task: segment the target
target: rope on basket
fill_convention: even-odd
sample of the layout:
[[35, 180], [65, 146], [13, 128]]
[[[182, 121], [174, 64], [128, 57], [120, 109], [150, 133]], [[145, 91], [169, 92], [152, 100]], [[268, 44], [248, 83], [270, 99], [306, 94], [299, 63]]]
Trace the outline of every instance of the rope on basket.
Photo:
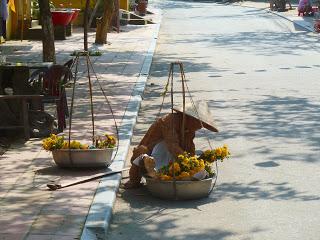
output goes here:
[[68, 141], [69, 147], [69, 156], [70, 164], [73, 165], [73, 161], [71, 155], [71, 148], [70, 150], [71, 142], [72, 118], [73, 114], [74, 100], [75, 94], [75, 90], [77, 79], [78, 68], [80, 59], [80, 55], [86, 58], [87, 76], [89, 84], [90, 104], [91, 115], [92, 127], [92, 141], [94, 145], [95, 139], [95, 130], [94, 117], [93, 100], [92, 83], [90, 73], [90, 67], [92, 71], [97, 82], [98, 82], [99, 88], [103, 94], [105, 99], [113, 118], [114, 123], [116, 130], [116, 134], [117, 144], [116, 151], [112, 159], [112, 161], [114, 160], [118, 152], [119, 146], [119, 132], [116, 120], [115, 119], [114, 113], [109, 100], [107, 97], [105, 92], [103, 88], [93, 67], [88, 51], [83, 51], [81, 52], [77, 52], [77, 54], [74, 62], [71, 67], [71, 68], [75, 66], [75, 71], [73, 85], [71, 104], [70, 110], [69, 129]]
[[[190, 91], [188, 86], [187, 81], [185, 81], [185, 85], [187, 89], [188, 94], [192, 105], [196, 112], [196, 114], [198, 118], [200, 117], [194, 102]], [[211, 193], [216, 184], [218, 177], [218, 168], [217, 161], [216, 159], [215, 164], [216, 170], [215, 179], [213, 184], [209, 192], [209, 194]], [[210, 140], [207, 136], [206, 139], [209, 146], [210, 150], [213, 150], [213, 148], [211, 144]], [[185, 78], [186, 80], [185, 75], [183, 68], [183, 65], [181, 62], [182, 69], [182, 73], [184, 80]], [[202, 129], [204, 127], [202, 121], [200, 121]]]
[[[185, 130], [185, 99], [186, 97], [185, 92], [187, 91], [189, 97], [192, 105], [196, 113], [196, 115], [200, 120], [200, 118], [199, 114], [197, 110], [187, 83], [184, 70], [183, 63], [179, 61], [175, 62], [171, 62], [170, 64], [167, 82], [165, 86], [165, 89], [162, 95], [163, 95], [162, 102], [159, 111], [157, 115], [157, 118], [159, 118], [162, 110], [163, 108], [164, 102], [167, 95], [169, 88], [169, 84], [170, 86], [171, 102], [171, 112], [173, 115], [174, 90], [173, 92], [174, 66], [178, 64], [180, 71], [180, 75], [182, 83], [182, 87], [183, 107], [182, 132], [181, 131], [182, 141], [182, 147], [185, 148], [184, 136]], [[216, 170], [215, 179], [209, 192], [209, 194], [211, 193], [216, 184], [218, 177], [218, 168], [217, 161], [215, 161], [215, 166]], [[175, 174], [174, 167], [173, 168], [173, 180], [174, 198], [177, 199], [177, 195], [176, 180]], [[173, 118], [171, 121], [172, 135], [176, 134], [175, 133], [173, 123]], [[210, 150], [213, 150], [211, 143], [208, 137], [206, 137], [206, 139], [210, 148]], [[202, 121], [199, 120], [201, 125], [202, 129], [204, 127]], [[173, 166], [174, 166], [176, 160], [174, 157], [173, 162]]]

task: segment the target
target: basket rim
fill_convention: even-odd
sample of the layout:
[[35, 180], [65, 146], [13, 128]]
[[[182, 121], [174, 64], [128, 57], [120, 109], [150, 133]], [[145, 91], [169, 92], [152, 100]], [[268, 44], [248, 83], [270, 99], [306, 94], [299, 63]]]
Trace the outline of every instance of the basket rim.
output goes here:
[[[215, 175], [214, 177], [208, 178], [201, 180], [176, 180], [176, 182], [183, 183], [189, 183], [202, 182], [211, 181], [217, 177]], [[155, 179], [150, 177], [144, 176], [144, 177], [146, 180], [147, 181], [159, 182], [164, 183], [171, 183], [171, 184], [175, 181], [169, 180], [171, 181], [165, 181], [157, 179]]]
[[113, 148], [95, 149], [97, 148], [93, 149], [56, 149], [51, 151], [54, 152], [70, 152], [68, 151], [75, 152], [81, 152], [96, 151], [108, 151], [116, 149], [114, 148]]

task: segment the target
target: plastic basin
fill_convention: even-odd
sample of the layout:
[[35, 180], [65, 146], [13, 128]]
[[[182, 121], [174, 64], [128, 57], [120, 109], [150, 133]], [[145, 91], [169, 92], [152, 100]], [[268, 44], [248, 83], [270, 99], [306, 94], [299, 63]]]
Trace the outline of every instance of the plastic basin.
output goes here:
[[211, 178], [198, 181], [176, 181], [176, 197], [174, 191], [174, 181], [163, 181], [156, 179], [146, 177], [147, 188], [152, 195], [159, 198], [165, 199], [169, 199], [186, 200], [203, 198], [208, 196], [212, 190], [213, 182], [215, 178]]
[[111, 164], [112, 160], [113, 152], [114, 148], [110, 148], [106, 149], [70, 149], [72, 150], [66, 149], [61, 149], [52, 151], [53, 158], [56, 164], [60, 167], [68, 167], [66, 168], [74, 167], [78, 168], [85, 167], [93, 167], [91, 168], [100, 167], [107, 167]]
[[61, 25], [65, 26], [69, 24], [70, 23], [72, 18], [74, 14], [74, 11], [70, 10], [51, 10], [53, 25]]
[[72, 15], [71, 22], [72, 22], [78, 17], [80, 10], [81, 9], [77, 9], [75, 8], [70, 10], [74, 11], [74, 14]]

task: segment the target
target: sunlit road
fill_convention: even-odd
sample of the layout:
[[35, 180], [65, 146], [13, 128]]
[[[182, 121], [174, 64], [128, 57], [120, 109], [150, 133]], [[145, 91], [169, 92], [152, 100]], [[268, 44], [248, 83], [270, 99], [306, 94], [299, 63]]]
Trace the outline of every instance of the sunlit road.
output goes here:
[[[213, 134], [206, 131], [200, 131], [196, 142], [198, 150], [207, 148], [205, 139], [208, 135], [216, 147], [225, 143], [231, 148], [232, 158], [219, 165], [219, 177], [217, 186], [209, 198], [195, 201], [173, 202], [152, 198], [145, 189], [125, 191], [121, 189], [116, 205], [108, 239], [195, 239], [200, 240], [261, 239], [299, 239], [318, 240], [320, 235], [320, 186], [320, 176], [319, 172], [320, 158], [320, 52], [318, 37], [294, 26], [286, 20], [260, 10], [211, 3], [172, 1], [159, 1], [153, 4], [163, 10], [163, 19], [156, 53], [133, 140], [133, 145], [138, 143], [145, 131], [155, 118], [161, 102], [160, 96], [167, 78], [169, 62], [181, 60], [184, 64], [189, 87], [195, 100], [207, 100], [221, 133]], [[176, 84], [177, 91], [180, 85]]]

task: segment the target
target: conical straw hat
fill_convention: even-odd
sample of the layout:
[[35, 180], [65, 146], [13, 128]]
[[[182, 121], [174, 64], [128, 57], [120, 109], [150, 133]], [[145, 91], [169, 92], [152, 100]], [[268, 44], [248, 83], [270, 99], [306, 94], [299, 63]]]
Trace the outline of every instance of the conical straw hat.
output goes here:
[[[194, 105], [191, 103], [186, 104], [185, 107], [185, 114], [192, 117], [197, 119], [201, 121], [204, 127], [209, 130], [214, 132], [218, 132], [218, 129], [214, 126], [216, 125], [214, 122], [213, 117], [210, 111], [209, 110], [207, 103], [203, 101], [197, 101], [199, 102], [194, 102]], [[174, 111], [178, 112], [183, 113], [183, 107], [181, 107], [178, 109], [173, 108]]]

